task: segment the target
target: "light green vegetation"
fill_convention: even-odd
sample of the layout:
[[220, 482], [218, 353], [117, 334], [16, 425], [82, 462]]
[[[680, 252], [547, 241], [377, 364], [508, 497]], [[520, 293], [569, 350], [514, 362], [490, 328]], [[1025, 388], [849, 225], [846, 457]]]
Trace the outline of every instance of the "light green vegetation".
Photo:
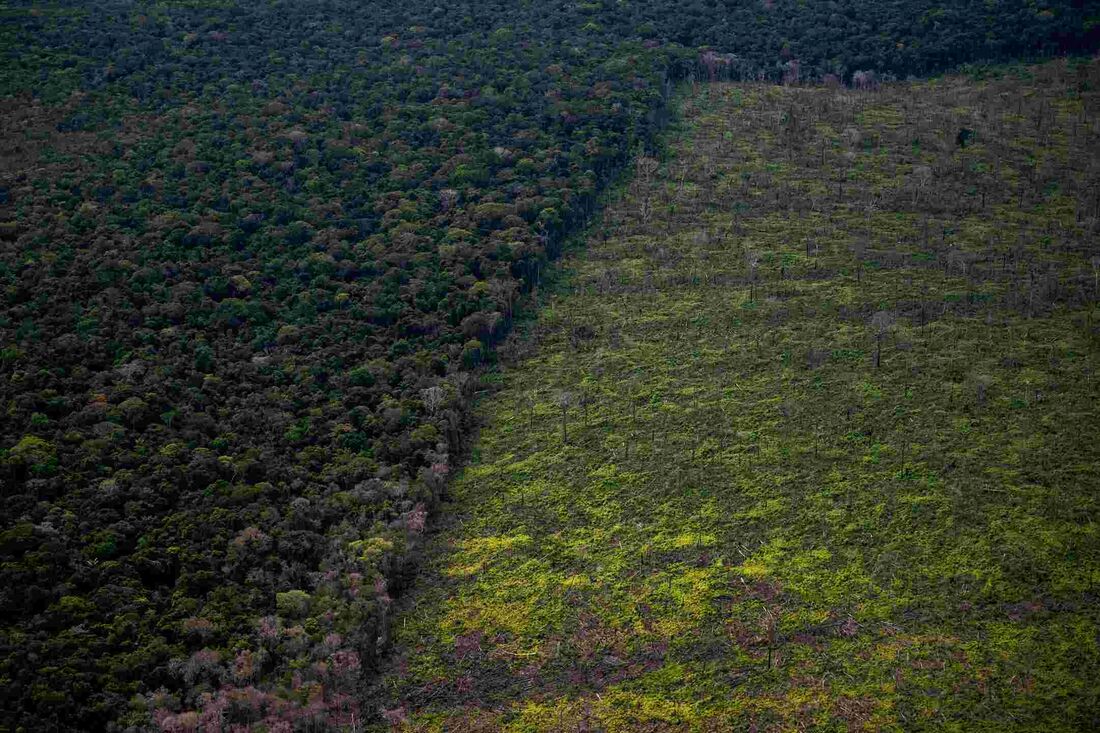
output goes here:
[[390, 717], [411, 730], [610, 731], [667, 730], [1087, 730], [1100, 724], [1100, 531], [1095, 521], [1100, 508], [1098, 230], [1100, 66], [1057, 63], [994, 79], [951, 78], [866, 92], [711, 84], [683, 98], [682, 122], [669, 133], [670, 159], [620, 192], [583, 250], [565, 260], [566, 283], [547, 299], [525, 343], [531, 353], [497, 375], [498, 390], [482, 403], [484, 426], [470, 465], [453, 484], [455, 520], [443, 530], [396, 626], [396, 660], [381, 692]]

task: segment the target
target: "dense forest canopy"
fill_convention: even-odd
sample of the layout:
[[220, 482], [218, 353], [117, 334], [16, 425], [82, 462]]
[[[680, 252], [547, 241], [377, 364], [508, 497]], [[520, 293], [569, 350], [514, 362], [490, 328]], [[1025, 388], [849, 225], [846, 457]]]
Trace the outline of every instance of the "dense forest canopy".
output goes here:
[[363, 714], [358, 697], [385, 644], [390, 605], [464, 438], [472, 374], [509, 327], [517, 304], [564, 240], [593, 214], [598, 194], [662, 128], [670, 85], [685, 78], [849, 83], [925, 74], [965, 62], [1092, 50], [1100, 39], [1100, 10], [1091, 2], [651, 2], [271, 2], [96, 2], [7, 2], [1, 7], [0, 334], [0, 615], [1, 730], [190, 725], [186, 711], [214, 702], [230, 720], [342, 725]]

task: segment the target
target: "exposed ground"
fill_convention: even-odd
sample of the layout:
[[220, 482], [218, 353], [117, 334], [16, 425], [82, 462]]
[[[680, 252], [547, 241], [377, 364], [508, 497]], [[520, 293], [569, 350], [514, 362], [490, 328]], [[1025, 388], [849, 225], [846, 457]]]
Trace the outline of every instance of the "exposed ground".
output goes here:
[[1100, 728], [1100, 490], [1100, 245], [1100, 63], [1010, 69], [987, 79], [956, 77], [865, 91], [708, 84], [687, 95], [664, 162], [641, 160], [633, 183], [611, 202], [584, 249], [565, 259], [565, 284], [546, 299], [536, 324], [517, 348], [529, 352], [499, 374], [498, 391], [482, 403], [484, 426], [471, 464], [454, 483], [454, 520], [442, 531], [396, 625], [395, 664], [384, 682], [385, 719], [407, 730], [1029, 730], [1068, 731]]

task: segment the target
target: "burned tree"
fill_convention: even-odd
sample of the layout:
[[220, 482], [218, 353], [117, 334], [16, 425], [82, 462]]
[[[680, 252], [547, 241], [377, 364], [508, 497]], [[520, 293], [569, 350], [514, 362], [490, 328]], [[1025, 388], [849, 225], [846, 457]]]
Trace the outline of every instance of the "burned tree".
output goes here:
[[871, 321], [871, 326], [876, 342], [876, 346], [874, 362], [876, 369], [880, 368], [881, 362], [881, 357], [882, 343], [892, 328], [896, 320], [895, 316], [892, 312], [883, 310], [873, 314]]

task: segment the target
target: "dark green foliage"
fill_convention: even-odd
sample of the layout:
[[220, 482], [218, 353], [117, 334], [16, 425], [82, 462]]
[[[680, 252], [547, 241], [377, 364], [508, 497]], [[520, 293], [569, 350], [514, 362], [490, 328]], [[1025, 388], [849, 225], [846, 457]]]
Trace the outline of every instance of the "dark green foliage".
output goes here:
[[[387, 634], [388, 607], [468, 428], [469, 371], [490, 361], [522, 294], [536, 288], [547, 262], [594, 212], [598, 194], [640, 150], [655, 148], [672, 82], [689, 78], [861, 79], [920, 73], [969, 60], [1084, 50], [1097, 45], [1086, 4], [1059, 1], [1038, 9], [1024, 2], [862, 3], [459, 2], [359, 3], [348, 0], [10, 3], [0, 10], [0, 156], [0, 527], [1, 727], [91, 730], [178, 714], [248, 686], [262, 691], [233, 722], [289, 718], [301, 726], [345, 723], [361, 673], [372, 671]], [[294, 590], [310, 597], [284, 620], [277, 598]], [[311, 692], [324, 687], [327, 708], [305, 712]], [[440, 389], [429, 411], [421, 395]]]

